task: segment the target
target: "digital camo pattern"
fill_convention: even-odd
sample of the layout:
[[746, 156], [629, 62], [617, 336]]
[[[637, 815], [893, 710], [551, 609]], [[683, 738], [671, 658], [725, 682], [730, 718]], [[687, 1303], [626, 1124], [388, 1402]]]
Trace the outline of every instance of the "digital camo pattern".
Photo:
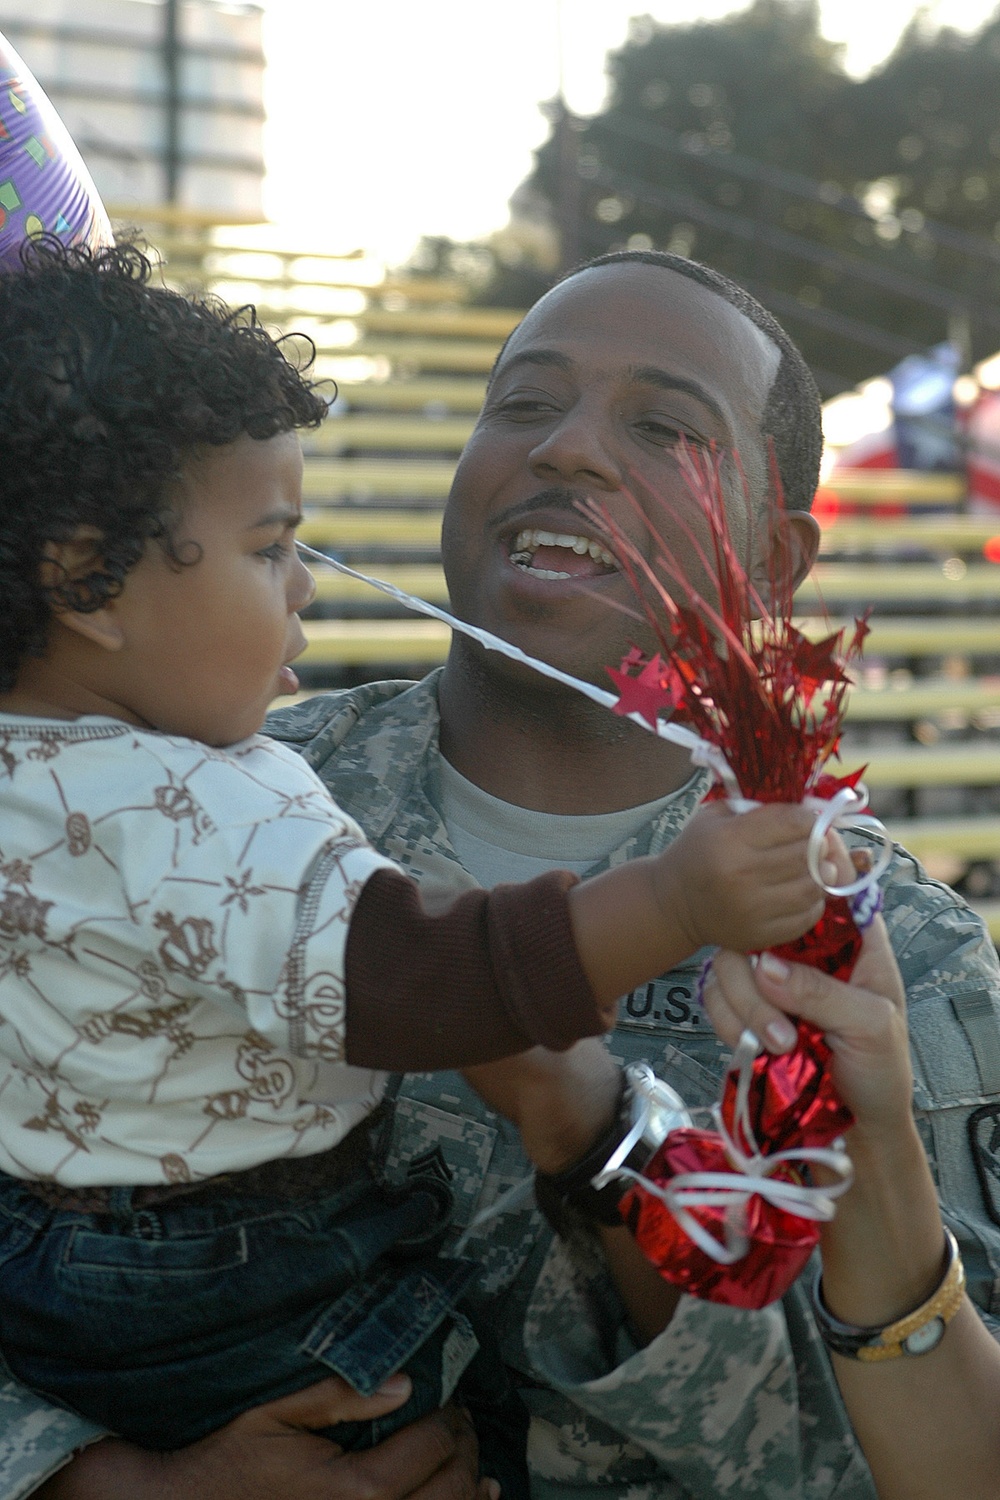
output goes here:
[[54, 725], [0, 717], [0, 771], [4, 810], [0, 846], [0, 1168], [15, 1176], [77, 1185], [188, 1182], [284, 1155], [307, 1154], [333, 1146], [375, 1103], [383, 1079], [344, 1065], [344, 947], [353, 904], [372, 869], [385, 864], [294, 753], [259, 737], [225, 752], [101, 719]]
[[[467, 1247], [484, 1264], [486, 1292], [495, 1300], [506, 1357], [532, 1381], [523, 1391], [533, 1415], [529, 1452], [538, 1500], [594, 1500], [598, 1494], [640, 1500], [876, 1500], [872, 1480], [847, 1420], [829, 1361], [811, 1316], [804, 1277], [780, 1304], [756, 1313], [684, 1299], [668, 1330], [643, 1350], [630, 1340], [622, 1307], [586, 1236], [569, 1246], [554, 1241], [528, 1199], [483, 1228]], [[941, 1191], [946, 1218], [962, 1242], [972, 1294], [994, 1332], [1000, 1307], [1000, 1230], [987, 1213], [968, 1143], [967, 1120], [973, 1109], [1000, 1098], [1000, 1070], [992, 1069], [991, 1054], [1000, 1057], [1000, 974], [992, 942], [965, 904], [900, 851], [883, 879], [886, 917], [909, 993], [918, 1121]], [[421, 880], [425, 891], [444, 893], [472, 885], [427, 794], [428, 760], [437, 748], [436, 674], [418, 685], [378, 684], [318, 698], [271, 718], [269, 729], [297, 747], [377, 846]], [[395, 1121], [393, 1166], [433, 1161], [459, 1184], [463, 1221], [471, 1214], [469, 1182], [481, 1183], [477, 1211], [525, 1178], [527, 1167], [513, 1128], [486, 1109], [456, 1075], [419, 1075], [405, 1079]], [[622, 1061], [644, 1058], [693, 1106], [714, 1101], [728, 1056], [698, 1008], [694, 993], [703, 954], [624, 998], [610, 1048]], [[694, 776], [653, 823], [593, 870], [665, 848], [695, 808], [706, 783]], [[969, 996], [977, 996], [978, 1032], [961, 1008]]]
[[[528, 1378], [523, 1392], [533, 1414], [529, 1451], [537, 1500], [876, 1500], [871, 1478], [856, 1445], [801, 1285], [764, 1312], [746, 1312], [683, 1299], [669, 1328], [644, 1350], [632, 1343], [620, 1303], [586, 1236], [568, 1246], [555, 1243], [528, 1198], [475, 1234], [467, 1252], [479, 1258], [508, 1361]], [[993, 1330], [1000, 1307], [1000, 1231], [987, 1214], [967, 1139], [970, 1112], [1000, 1100], [1000, 1072], [990, 1064], [1000, 1033], [997, 957], [981, 925], [953, 893], [927, 878], [913, 860], [900, 853], [885, 878], [887, 920], [909, 988], [918, 1120], [951, 1226], [961, 1242], [973, 1296]], [[458, 862], [426, 790], [428, 758], [437, 748], [436, 673], [420, 684], [384, 683], [320, 697], [271, 717], [269, 729], [301, 752], [381, 851], [409, 868], [431, 899], [475, 884]], [[527, 1166], [512, 1127], [487, 1110], [455, 1074], [408, 1076], [401, 1091], [390, 1158], [393, 1171], [432, 1170], [451, 1176], [459, 1191], [461, 1223], [525, 1178]], [[644, 1058], [694, 1106], [714, 1099], [727, 1058], [694, 1002], [699, 957], [624, 998], [611, 1050], [622, 1060]], [[653, 824], [595, 869], [663, 848], [696, 806], [705, 783], [694, 777]], [[0, 1451], [22, 1431], [10, 1395], [0, 1414]], [[987, 995], [986, 1025], [971, 1026], [960, 997]], [[53, 1464], [54, 1439], [36, 1472]]]
[[97, 1429], [90, 1423], [35, 1396], [9, 1378], [0, 1362], [0, 1497], [4, 1500], [20, 1500], [30, 1494], [64, 1463], [73, 1451], [84, 1446], [97, 1435]]

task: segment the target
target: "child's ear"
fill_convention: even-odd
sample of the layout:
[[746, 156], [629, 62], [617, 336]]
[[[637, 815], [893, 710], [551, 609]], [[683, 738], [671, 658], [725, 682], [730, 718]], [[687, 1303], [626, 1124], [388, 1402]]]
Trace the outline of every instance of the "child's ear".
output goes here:
[[73, 610], [61, 600], [59, 590], [69, 583], [84, 579], [100, 567], [102, 534], [98, 528], [82, 525], [70, 540], [58, 542], [49, 540], [44, 546], [40, 574], [43, 587], [50, 591], [53, 613], [61, 625], [106, 650], [117, 651], [124, 645], [124, 634], [110, 602], [92, 611]]

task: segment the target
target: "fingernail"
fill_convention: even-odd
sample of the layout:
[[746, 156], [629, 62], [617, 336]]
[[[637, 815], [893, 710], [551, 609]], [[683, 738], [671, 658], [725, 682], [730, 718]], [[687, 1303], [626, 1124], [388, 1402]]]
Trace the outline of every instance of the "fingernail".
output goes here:
[[772, 953], [765, 951], [760, 954], [758, 967], [767, 977], [779, 982], [784, 982], [789, 978], [791, 971], [789, 965]]
[[489, 1500], [500, 1500], [501, 1492], [501, 1486], [499, 1482], [495, 1480], [489, 1480], [487, 1483], [487, 1491], [489, 1496]]
[[387, 1378], [374, 1394], [381, 1396], [397, 1396], [408, 1392], [410, 1388], [410, 1380], [408, 1376], [400, 1371]]
[[838, 867], [832, 860], [827, 860], [822, 862], [820, 869], [822, 880], [825, 885], [831, 885], [836, 882], [838, 874]]
[[795, 1043], [797, 1036], [796, 1028], [790, 1021], [782, 1017], [771, 1022], [766, 1029], [766, 1034], [768, 1038], [774, 1045], [782, 1050], [787, 1050]]

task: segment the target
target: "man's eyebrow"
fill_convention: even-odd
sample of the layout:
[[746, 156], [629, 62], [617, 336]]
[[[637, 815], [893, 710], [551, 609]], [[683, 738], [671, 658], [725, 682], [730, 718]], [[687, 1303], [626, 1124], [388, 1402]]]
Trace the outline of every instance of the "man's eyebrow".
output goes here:
[[251, 531], [270, 528], [279, 525], [296, 527], [302, 522], [303, 518], [301, 511], [296, 510], [285, 507], [281, 507], [269, 512], [249, 525], [247, 529]]
[[[727, 416], [718, 402], [699, 382], [675, 374], [656, 366], [629, 367], [628, 376], [631, 381], [655, 386], [665, 391], [686, 393], [698, 400], [724, 425], [728, 425]], [[499, 357], [490, 380], [522, 365], [533, 365], [567, 371], [573, 368], [573, 360], [562, 351], [545, 349], [528, 349], [505, 358]]]
[[567, 371], [572, 368], [573, 362], [569, 356], [559, 351], [543, 349], [533, 350], [529, 349], [505, 358], [501, 351], [491, 376], [491, 381], [502, 373], [506, 374], [510, 369], [525, 365], [533, 365]]
[[707, 408], [723, 425], [728, 425], [728, 420], [721, 406], [709, 392], [698, 382], [674, 374], [655, 366], [632, 367], [628, 372], [631, 381], [651, 385], [668, 392], [679, 392], [691, 395]]

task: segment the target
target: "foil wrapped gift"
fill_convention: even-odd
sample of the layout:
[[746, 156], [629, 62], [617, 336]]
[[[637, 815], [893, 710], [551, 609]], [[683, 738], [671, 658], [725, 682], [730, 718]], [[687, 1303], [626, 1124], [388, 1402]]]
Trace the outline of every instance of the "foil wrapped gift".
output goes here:
[[[828, 1069], [829, 1049], [817, 1029], [800, 1023], [798, 1042], [790, 1053], [777, 1056], [759, 1053], [753, 1034], [745, 1033], [714, 1113], [714, 1128], [697, 1128], [678, 1116], [670, 1129], [655, 1128], [642, 1134], [653, 1153], [640, 1173], [627, 1173], [631, 1183], [620, 1204], [621, 1215], [642, 1250], [664, 1278], [691, 1295], [744, 1308], [760, 1308], [784, 1295], [803, 1269], [817, 1243], [822, 1221], [832, 1216], [835, 1197], [850, 1184], [850, 1164], [838, 1140], [852, 1120], [831, 1084]], [[834, 1180], [833, 1188], [812, 1182], [811, 1167], [822, 1163]], [[643, 1115], [644, 1074], [631, 1079], [639, 1117]]]

